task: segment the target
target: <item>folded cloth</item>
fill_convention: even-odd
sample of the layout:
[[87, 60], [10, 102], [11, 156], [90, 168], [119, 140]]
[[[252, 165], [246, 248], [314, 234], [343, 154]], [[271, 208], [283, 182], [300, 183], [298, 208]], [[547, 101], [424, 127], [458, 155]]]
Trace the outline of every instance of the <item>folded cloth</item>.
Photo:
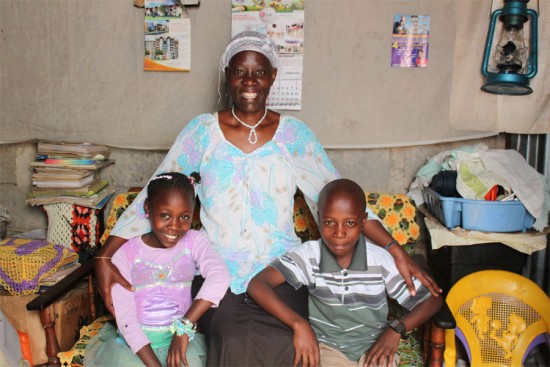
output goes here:
[[422, 194], [422, 188], [428, 186], [433, 176], [443, 170], [457, 170], [458, 165], [462, 162], [468, 161], [472, 159], [479, 159], [479, 153], [488, 150], [488, 148], [484, 143], [471, 146], [464, 146], [451, 150], [441, 152], [430, 158], [426, 164], [419, 169], [415, 176], [416, 177], [409, 189], [407, 193], [415, 202], [417, 206], [423, 204], [424, 200]]
[[438, 219], [430, 217], [424, 217], [425, 223], [430, 234], [431, 248], [434, 250], [447, 246], [463, 246], [487, 243], [501, 243], [510, 247], [518, 251], [529, 255], [537, 251], [545, 249], [547, 244], [546, 234], [534, 232], [504, 233], [472, 231], [468, 231], [458, 227], [451, 230], [442, 225]]
[[27, 295], [36, 293], [39, 288], [41, 280], [51, 275], [59, 268], [69, 263], [77, 261], [78, 255], [73, 251], [58, 244], [54, 244], [44, 240], [20, 238], [8, 238], [0, 242], [0, 285], [13, 295]]
[[530, 166], [521, 154], [514, 150], [500, 150], [494, 149], [480, 153], [481, 160], [487, 171], [503, 178], [508, 184], [517, 197], [524, 205], [531, 215], [537, 219], [532, 227], [542, 232], [548, 222], [548, 218], [550, 207], [550, 191], [544, 176]]
[[486, 168], [481, 158], [476, 158], [459, 164], [457, 170], [456, 189], [463, 198], [471, 200], [484, 200], [487, 193], [496, 185], [501, 186], [509, 196], [511, 190], [510, 186], [506, 180], [494, 172]]

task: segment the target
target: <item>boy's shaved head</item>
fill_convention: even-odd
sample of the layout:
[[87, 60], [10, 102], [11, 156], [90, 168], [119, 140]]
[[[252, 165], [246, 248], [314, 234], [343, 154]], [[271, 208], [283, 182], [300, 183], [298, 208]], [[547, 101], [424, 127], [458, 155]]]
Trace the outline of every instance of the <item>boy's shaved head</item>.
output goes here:
[[340, 198], [347, 198], [355, 204], [358, 212], [364, 213], [366, 209], [366, 199], [365, 194], [361, 187], [356, 183], [348, 179], [337, 179], [327, 184], [320, 192], [318, 203], [318, 209], [320, 213], [323, 212], [325, 206], [328, 201], [334, 200]]

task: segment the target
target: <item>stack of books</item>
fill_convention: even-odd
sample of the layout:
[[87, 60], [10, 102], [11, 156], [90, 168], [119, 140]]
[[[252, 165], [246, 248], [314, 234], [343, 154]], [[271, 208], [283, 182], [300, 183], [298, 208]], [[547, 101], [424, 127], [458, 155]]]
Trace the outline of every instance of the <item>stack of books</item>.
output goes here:
[[109, 157], [111, 152], [109, 147], [102, 145], [82, 143], [38, 142], [36, 160], [30, 163], [33, 169], [32, 180], [32, 189], [27, 198], [26, 202], [31, 205], [41, 205], [59, 202], [74, 204], [95, 208], [102, 208], [114, 192], [107, 179], [100, 179], [99, 174], [100, 169], [114, 163]]

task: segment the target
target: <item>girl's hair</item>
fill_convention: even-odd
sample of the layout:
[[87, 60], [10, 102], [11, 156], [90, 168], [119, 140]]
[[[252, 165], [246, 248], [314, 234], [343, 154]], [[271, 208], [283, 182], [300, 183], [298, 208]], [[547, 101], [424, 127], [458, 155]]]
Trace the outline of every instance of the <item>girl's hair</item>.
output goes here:
[[194, 185], [196, 183], [200, 183], [200, 174], [196, 172], [191, 173], [189, 177], [178, 172], [168, 172], [159, 174], [151, 179], [147, 188], [147, 197], [152, 200], [159, 191], [170, 188], [180, 188], [189, 194], [193, 199], [195, 194]]

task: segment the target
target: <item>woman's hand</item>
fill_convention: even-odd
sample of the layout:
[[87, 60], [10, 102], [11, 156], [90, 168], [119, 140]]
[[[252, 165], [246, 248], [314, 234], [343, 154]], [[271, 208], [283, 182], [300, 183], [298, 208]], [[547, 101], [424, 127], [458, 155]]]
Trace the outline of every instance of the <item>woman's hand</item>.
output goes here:
[[319, 345], [316, 336], [309, 323], [305, 320], [301, 320], [293, 329], [293, 343], [295, 350], [294, 366], [311, 367], [320, 367], [320, 356]]
[[181, 336], [174, 334], [169, 349], [167, 361], [167, 367], [181, 367], [182, 364], [187, 367], [189, 364], [186, 358], [186, 353], [189, 343], [189, 337], [185, 334]]
[[393, 364], [393, 360], [401, 338], [400, 334], [391, 329], [387, 329], [377, 340], [370, 350], [366, 352], [364, 367], [376, 366], [391, 367]]
[[395, 264], [407, 285], [409, 292], [412, 296], [416, 296], [416, 290], [413, 281], [413, 277], [416, 277], [430, 292], [435, 297], [439, 297], [439, 295], [442, 291], [435, 281], [399, 246], [392, 246], [389, 251], [394, 258]]
[[109, 236], [103, 247], [99, 250], [95, 259], [94, 260], [95, 273], [98, 284], [98, 290], [108, 311], [115, 317], [115, 312], [113, 307], [111, 293], [112, 286], [117, 283], [124, 287], [129, 291], [134, 291], [133, 287], [120, 273], [117, 267], [112, 263], [110, 258], [126, 241], [126, 239], [113, 236]]
[[[413, 276], [417, 278], [431, 293], [434, 297], [438, 297], [442, 291], [433, 279], [403, 250], [401, 246], [395, 245], [388, 250], [394, 259], [397, 268], [407, 284], [407, 287], [411, 295], [416, 295], [416, 290], [413, 281]], [[363, 229], [363, 233], [372, 241], [379, 246], [384, 247], [392, 241], [394, 240], [378, 220], [366, 220]]]

